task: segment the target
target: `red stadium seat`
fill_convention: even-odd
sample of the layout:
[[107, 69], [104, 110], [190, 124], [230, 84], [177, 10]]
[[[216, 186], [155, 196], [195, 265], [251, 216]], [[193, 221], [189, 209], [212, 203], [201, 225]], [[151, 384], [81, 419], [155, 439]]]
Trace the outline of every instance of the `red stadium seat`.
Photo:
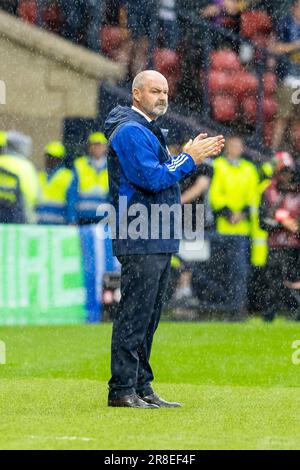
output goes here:
[[45, 24], [45, 29], [46, 29], [55, 33], [59, 33], [61, 29], [62, 25], [62, 18], [61, 13], [58, 2], [54, 2], [51, 4], [47, 5], [43, 11], [43, 21]]
[[241, 70], [241, 64], [238, 55], [234, 51], [224, 50], [221, 50], [212, 52], [211, 57], [211, 66], [212, 70], [215, 70], [225, 72], [236, 72]]
[[[233, 93], [239, 98], [240, 98], [246, 95], [253, 95], [257, 93], [258, 89], [258, 78], [253, 73], [247, 72], [241, 72], [234, 75], [231, 80], [231, 88]], [[264, 74], [263, 79], [264, 88], [264, 92], [267, 97], [274, 94], [275, 90], [276, 92], [277, 80], [276, 75], [268, 72]]]
[[272, 21], [269, 15], [262, 11], [250, 11], [242, 13], [241, 18], [241, 35], [251, 39], [260, 34], [265, 35], [265, 36], [271, 33], [272, 29]]
[[101, 48], [103, 52], [109, 56], [113, 56], [115, 54], [112, 52], [119, 48], [124, 41], [124, 32], [121, 27], [109, 26], [103, 26], [100, 33], [101, 37]]
[[[242, 104], [244, 116], [245, 120], [252, 123], [256, 122], [256, 105], [257, 101], [255, 97], [246, 97]], [[277, 111], [278, 107], [277, 101], [271, 97], [267, 97], [264, 99], [263, 106], [264, 120], [269, 121], [273, 119]]]
[[264, 143], [269, 146], [272, 146], [274, 130], [274, 121], [269, 121], [271, 122], [265, 122], [264, 127]]
[[25, 21], [34, 24], [37, 22], [37, 14], [38, 14], [36, 1], [34, 0], [21, 0], [19, 1], [18, 10], [18, 16]]
[[253, 73], [243, 71], [235, 74], [232, 78], [232, 91], [233, 95], [239, 99], [246, 95], [254, 94], [257, 92], [258, 84], [258, 79]]
[[277, 100], [273, 97], [266, 97], [264, 98], [263, 107], [264, 117], [266, 121], [268, 121], [273, 120], [278, 110], [278, 104]]
[[231, 82], [232, 84], [232, 77], [230, 74], [215, 70], [212, 70], [209, 74], [209, 92], [211, 95], [222, 94], [222, 93], [226, 94], [230, 94], [232, 89]]
[[162, 48], [158, 48], [154, 51], [153, 55], [154, 69], [161, 73], [167, 78], [169, 87], [169, 96], [173, 99], [176, 95], [178, 82], [181, 76], [181, 56], [176, 52], [170, 49]]
[[154, 68], [168, 78], [172, 75], [178, 78], [180, 77], [181, 69], [181, 62], [179, 54], [173, 50], [164, 48], [156, 49], [153, 54]]
[[250, 121], [248, 122], [252, 123], [256, 122], [256, 115], [257, 109], [256, 111], [257, 102], [255, 98], [253, 97], [248, 97], [243, 101], [242, 105], [245, 121]]
[[226, 96], [220, 95], [212, 98], [211, 102], [213, 117], [218, 121], [225, 122], [229, 122], [234, 121], [237, 117], [237, 100], [231, 96]]

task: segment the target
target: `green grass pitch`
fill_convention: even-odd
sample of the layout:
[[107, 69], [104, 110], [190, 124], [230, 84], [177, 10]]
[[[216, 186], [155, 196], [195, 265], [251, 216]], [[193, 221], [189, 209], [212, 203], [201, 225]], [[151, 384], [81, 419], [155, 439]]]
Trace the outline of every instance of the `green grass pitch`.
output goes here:
[[0, 449], [175, 449], [300, 449], [300, 366], [292, 363], [292, 342], [300, 339], [300, 325], [280, 319], [269, 325], [255, 319], [243, 324], [217, 323], [175, 323], [161, 322], [155, 338], [152, 360], [156, 378], [154, 385], [156, 391], [166, 399], [182, 401], [185, 406], [181, 409], [161, 409], [149, 410], [117, 409], [107, 408], [107, 381], [109, 377], [110, 324], [57, 327], [0, 327], [0, 339], [6, 343], [8, 362], [0, 367]]

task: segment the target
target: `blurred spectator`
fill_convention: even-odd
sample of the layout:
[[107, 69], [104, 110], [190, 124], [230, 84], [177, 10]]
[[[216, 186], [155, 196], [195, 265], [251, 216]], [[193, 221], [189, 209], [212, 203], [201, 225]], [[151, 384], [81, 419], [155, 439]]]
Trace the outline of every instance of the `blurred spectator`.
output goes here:
[[19, 0], [0, 0], [0, 8], [8, 12], [9, 13], [16, 15], [17, 13], [18, 6], [19, 2]]
[[[203, 105], [203, 90], [199, 84], [199, 72], [203, 69], [206, 64], [206, 59], [209, 54], [209, 50], [224, 47], [236, 50], [236, 52], [239, 48], [239, 42], [223, 35], [218, 32], [218, 26], [227, 27], [235, 32], [239, 32], [241, 7], [236, 0], [225, 1], [199, 0], [177, 0], [177, 11], [181, 33], [181, 46], [183, 50], [182, 59], [182, 77], [179, 85], [180, 89], [180, 100], [182, 104], [196, 111]], [[209, 19], [213, 23], [210, 27], [209, 23]]]
[[258, 175], [255, 165], [243, 158], [243, 140], [237, 136], [227, 138], [224, 155], [216, 158], [213, 163], [213, 176], [210, 189], [210, 202], [215, 216], [217, 232], [222, 235], [223, 256], [224, 260], [220, 262], [227, 266], [226, 282], [230, 287], [229, 292], [224, 292], [226, 299], [235, 299], [235, 307], [233, 307], [232, 312], [234, 318], [244, 317], [247, 300], [247, 289], [250, 265], [250, 238], [252, 233], [253, 219], [253, 210], [256, 204], [258, 187]]
[[66, 38], [78, 43], [84, 43], [91, 49], [95, 51], [100, 51], [100, 29], [103, 11], [103, 0], [59, 0], [63, 16], [63, 24], [62, 35]]
[[40, 189], [40, 197], [36, 208], [38, 223], [43, 224], [68, 224], [70, 220], [71, 203], [69, 193], [70, 193], [72, 178], [72, 171], [64, 166], [64, 160], [66, 153], [64, 145], [58, 141], [52, 141], [47, 144], [44, 150], [45, 162], [45, 170], [39, 173]]
[[242, 0], [242, 3], [245, 3], [247, 7], [251, 8], [252, 7], [257, 9], [264, 10], [271, 15], [273, 19], [277, 21], [279, 19], [285, 16], [291, 5], [294, 0], [274, 0], [270, 1], [262, 0], [250, 0], [246, 1]]
[[13, 130], [7, 132], [7, 150], [10, 155], [15, 155], [30, 158], [32, 154], [32, 138], [17, 131]]
[[294, 0], [293, 4], [291, 7], [289, 15], [278, 22], [278, 34], [277, 32], [278, 41], [273, 47], [274, 52], [284, 55], [281, 60], [279, 66], [279, 73], [282, 81], [279, 86], [278, 91], [278, 99], [279, 107], [278, 114], [274, 128], [273, 141], [273, 149], [276, 150], [281, 146], [286, 129], [288, 124], [291, 119], [299, 119], [298, 105], [293, 102], [293, 95], [296, 89], [300, 87], [300, 0]]
[[177, 20], [177, 13], [176, 0], [159, 0], [158, 11], [158, 23], [159, 33], [160, 47], [172, 49], [176, 50], [180, 38], [178, 25]]
[[153, 51], [156, 45], [156, 40], [158, 32], [158, 5], [156, 0], [123, 0], [127, 10], [127, 22], [131, 37], [131, 53], [130, 76], [134, 77], [136, 74], [150, 66], [149, 61], [149, 57]]
[[34, 210], [38, 196], [38, 178], [36, 170], [33, 164], [27, 159], [31, 141], [29, 137], [14, 131], [2, 134], [2, 144], [0, 153], [0, 169], [4, 169], [17, 177], [23, 199], [24, 221], [30, 223], [34, 223], [36, 219]]
[[125, 1], [127, 0], [104, 0], [103, 17], [103, 23], [112, 26], [119, 26], [120, 22], [121, 22], [120, 15], [122, 15], [121, 11], [123, 11], [123, 8], [126, 6]]
[[206, 18], [211, 20], [217, 25], [225, 27], [229, 27], [234, 33], [239, 33], [240, 12], [240, 8], [238, 0], [211, 0], [207, 6], [201, 9], [200, 13], [203, 18]]
[[199, 85], [199, 72], [203, 65], [205, 55], [204, 50], [208, 40], [209, 31], [203, 31], [197, 22], [200, 14], [200, 10], [209, 4], [209, 0], [176, 0], [178, 23], [180, 32], [182, 55], [182, 76], [179, 84], [178, 97], [181, 104], [191, 109], [198, 111], [201, 106], [202, 91]]
[[252, 311], [262, 311], [264, 307], [265, 285], [265, 273], [268, 251], [268, 232], [261, 228], [259, 217], [259, 207], [261, 203], [262, 195], [267, 187], [269, 186], [273, 173], [273, 166], [271, 162], [267, 161], [257, 166], [259, 178], [259, 184], [256, 196], [257, 198], [253, 212], [252, 234], [251, 255], [251, 264], [248, 295], [249, 306]]
[[98, 53], [100, 49], [100, 39], [101, 21], [102, 21], [104, 5], [103, 4], [104, 0], [85, 0], [87, 22], [86, 33], [86, 43], [88, 47]]
[[[212, 0], [208, 6], [202, 9], [200, 13], [203, 18], [211, 20], [214, 25], [229, 29], [235, 34], [239, 34], [240, 30], [240, 13], [241, 15], [240, 2], [237, 0]], [[228, 47], [238, 52], [239, 48], [239, 43], [232, 39], [223, 37], [218, 34], [216, 30], [211, 30], [210, 32], [212, 44], [215, 49], [222, 47]]]
[[[25, 221], [24, 205], [23, 196], [20, 187], [20, 181], [17, 175], [5, 169], [0, 167], [0, 223], [24, 223]], [[7, 135], [5, 131], [0, 131], [0, 163], [1, 161], [1, 155], [5, 154], [7, 147]]]
[[[214, 227], [214, 216], [210, 206], [208, 197], [210, 184], [213, 174], [212, 163], [212, 159], [208, 159], [200, 165], [197, 171], [183, 180], [181, 183], [181, 204], [192, 204], [192, 228], [194, 232], [196, 229], [196, 209], [197, 205], [202, 204], [204, 207], [204, 226], [205, 230], [212, 230]], [[178, 285], [175, 296], [175, 300], [189, 299], [189, 305], [192, 298], [192, 281], [193, 267], [185, 263], [181, 269]], [[178, 154], [183, 148], [179, 148], [174, 154]]]
[[206, 230], [210, 230], [214, 228], [214, 215], [209, 202], [209, 191], [211, 180], [213, 176], [213, 163], [212, 159], [206, 159], [196, 172], [184, 179], [181, 186], [181, 204], [192, 204], [193, 208], [193, 230], [195, 230], [195, 209], [197, 204], [203, 204], [205, 213], [204, 216], [204, 225]]
[[285, 287], [286, 282], [292, 286], [294, 281], [298, 281], [300, 277], [299, 265], [300, 243], [300, 227], [299, 223], [300, 217], [300, 200], [299, 185], [294, 183], [295, 164], [291, 155], [286, 152], [280, 152], [276, 154], [275, 160], [276, 164], [274, 174], [271, 183], [263, 193], [262, 200], [259, 211], [261, 227], [269, 232], [268, 242], [269, 250], [265, 276], [267, 285], [264, 301], [265, 308], [264, 313], [264, 319], [271, 322], [282, 305], [288, 306], [294, 313], [297, 320], [300, 320], [300, 305], [297, 300], [293, 297], [291, 290]]
[[195, 43], [200, 42], [200, 47], [202, 42], [198, 40], [201, 38], [203, 40], [208, 32], [201, 29], [197, 23], [197, 19], [200, 16], [204, 17], [202, 13], [212, 4], [211, 0], [176, 0], [177, 14], [179, 22], [179, 27], [181, 31], [181, 36], [185, 38], [190, 37]]
[[215, 159], [213, 163], [213, 170], [214, 172], [210, 189], [210, 202], [216, 218], [216, 231], [222, 234], [240, 235], [251, 236], [251, 214], [256, 201], [258, 188], [258, 174], [255, 165], [242, 157], [243, 153], [243, 142], [241, 138], [237, 136], [227, 138], [224, 155]]
[[99, 205], [108, 201], [109, 191], [106, 154], [107, 152], [107, 140], [102, 132], [93, 132], [88, 139], [88, 155], [77, 158], [74, 162], [74, 169], [71, 200], [74, 211], [72, 217], [72, 221], [82, 225], [90, 224], [98, 222], [101, 217], [96, 213]]
[[124, 69], [128, 70], [130, 62], [132, 43], [129, 39], [130, 34], [127, 25], [127, 12], [122, 0], [107, 0], [105, 3], [101, 32], [101, 48], [102, 52], [112, 59], [124, 65]]

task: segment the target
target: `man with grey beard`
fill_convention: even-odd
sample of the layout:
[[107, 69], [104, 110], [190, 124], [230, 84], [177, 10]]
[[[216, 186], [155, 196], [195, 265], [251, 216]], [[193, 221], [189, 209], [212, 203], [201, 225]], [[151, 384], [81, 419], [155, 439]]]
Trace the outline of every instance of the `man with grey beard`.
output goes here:
[[[151, 228], [151, 208], [155, 205], [180, 205], [180, 191], [178, 182], [188, 174], [196, 170], [205, 158], [219, 153], [225, 144], [222, 136], [208, 138], [204, 133], [190, 140], [179, 155], [172, 157], [167, 148], [164, 135], [155, 121], [166, 113], [168, 106], [168, 84], [166, 78], [156, 71], [148, 70], [140, 73], [135, 77], [132, 87], [133, 104], [131, 108], [118, 106], [112, 110], [106, 120], [104, 127], [106, 136], [109, 141], [108, 160], [108, 167], [111, 201], [116, 211], [118, 223], [116, 236], [113, 240], [113, 251], [122, 265], [121, 276], [121, 299], [113, 327], [111, 357], [111, 368], [112, 376], [109, 382], [109, 390], [108, 405], [116, 407], [148, 408], [167, 407], [177, 407], [181, 404], [163, 400], [152, 390], [153, 373], [149, 362], [154, 333], [158, 325], [167, 287], [171, 256], [179, 250], [179, 239], [175, 237], [176, 225], [173, 219], [160, 218], [155, 237], [148, 230], [148, 236], [131, 237], [129, 233], [125, 236], [126, 227], [123, 221], [131, 221], [130, 215], [137, 204], [146, 209], [148, 227]], [[163, 235], [165, 223], [170, 224], [169, 229], [170, 236], [166, 239]], [[120, 202], [126, 195], [127, 201], [125, 208]]]

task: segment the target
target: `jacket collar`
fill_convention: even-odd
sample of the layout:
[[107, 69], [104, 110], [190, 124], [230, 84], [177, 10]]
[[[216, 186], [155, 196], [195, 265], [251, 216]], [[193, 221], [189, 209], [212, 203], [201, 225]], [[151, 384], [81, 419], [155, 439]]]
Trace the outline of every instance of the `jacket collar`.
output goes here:
[[152, 122], [151, 118], [150, 118], [142, 111], [134, 106], [132, 106], [131, 109], [143, 116], [147, 121], [148, 123]]

